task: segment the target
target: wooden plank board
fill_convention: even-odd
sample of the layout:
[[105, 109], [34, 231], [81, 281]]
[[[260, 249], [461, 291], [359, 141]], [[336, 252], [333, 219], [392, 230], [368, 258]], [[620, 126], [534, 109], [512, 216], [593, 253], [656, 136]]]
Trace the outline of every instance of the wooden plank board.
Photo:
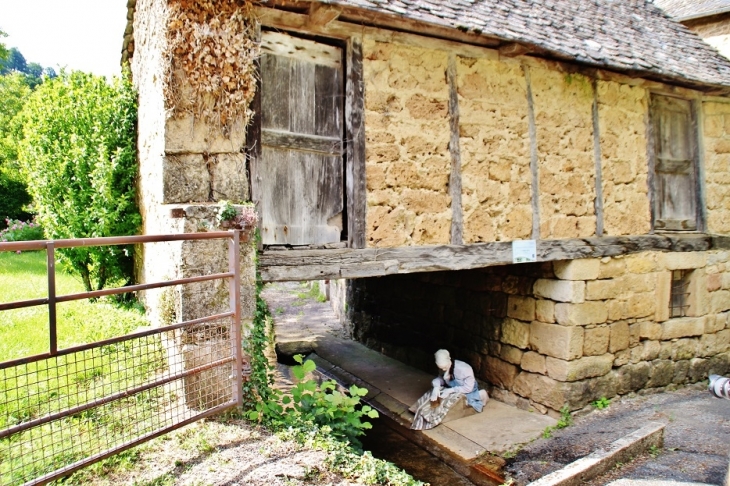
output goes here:
[[363, 57], [361, 39], [353, 38], [348, 42], [347, 49], [346, 102], [345, 108], [346, 148], [346, 187], [347, 209], [347, 226], [348, 244], [350, 248], [364, 248], [366, 239], [366, 201], [367, 193], [365, 175], [365, 147], [364, 104]]
[[[460, 270], [512, 264], [512, 242], [494, 242], [468, 245], [450, 245], [388, 248], [270, 251], [263, 251], [259, 257], [259, 269], [264, 281], [307, 280], [321, 278], [357, 278], [390, 274], [452, 270]], [[541, 262], [582, 258], [600, 258], [608, 256], [616, 256], [647, 251], [704, 251], [716, 249], [730, 249], [730, 237], [721, 237], [706, 235], [645, 235], [625, 237], [598, 237], [582, 239], [544, 240], [537, 242], [537, 260]]]
[[449, 191], [451, 198], [451, 210], [452, 214], [450, 242], [457, 245], [463, 243], [463, 220], [460, 142], [458, 91], [456, 56], [452, 54], [449, 57], [449, 61], [447, 71], [447, 80], [449, 87], [449, 104], [450, 134], [449, 149], [451, 157], [451, 168], [449, 182]]
[[307, 134], [276, 130], [262, 129], [261, 134], [261, 145], [283, 148], [305, 151], [317, 152], [322, 154], [338, 156], [342, 156], [342, 142], [340, 137], [315, 136]]
[[278, 57], [289, 58], [297, 60], [305, 60], [319, 64], [331, 66], [340, 69], [342, 62], [340, 49], [334, 46], [291, 36], [287, 34], [269, 31], [262, 33], [261, 48], [261, 55], [270, 54]]

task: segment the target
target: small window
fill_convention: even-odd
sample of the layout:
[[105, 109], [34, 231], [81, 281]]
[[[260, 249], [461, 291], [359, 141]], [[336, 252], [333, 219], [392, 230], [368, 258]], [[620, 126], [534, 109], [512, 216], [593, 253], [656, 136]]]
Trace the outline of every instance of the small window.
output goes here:
[[669, 317], [683, 317], [687, 316], [687, 311], [690, 293], [689, 288], [691, 270], [673, 270], [672, 274], [671, 289], [669, 305]]
[[651, 106], [651, 115], [653, 135], [653, 188], [652, 186], [654, 229], [661, 231], [696, 231], [699, 226], [699, 207], [697, 181], [698, 159], [696, 122], [691, 101], [674, 97], [653, 95]]

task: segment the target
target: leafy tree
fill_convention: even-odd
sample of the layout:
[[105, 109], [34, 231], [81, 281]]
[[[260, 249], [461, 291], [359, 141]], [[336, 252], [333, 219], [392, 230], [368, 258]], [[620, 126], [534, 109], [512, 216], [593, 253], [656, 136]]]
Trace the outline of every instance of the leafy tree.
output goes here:
[[32, 201], [20, 172], [17, 162], [17, 141], [20, 131], [20, 125], [13, 119], [22, 108], [25, 101], [31, 92], [22, 73], [14, 73], [0, 77], [0, 228], [5, 227], [5, 218], [26, 220], [32, 216], [29, 212], [24, 209]]
[[[38, 217], [48, 237], [53, 239], [115, 236], [136, 234], [142, 221], [136, 203], [136, 152], [135, 148], [136, 96], [127, 77], [113, 79], [113, 84], [108, 84], [104, 78], [80, 72], [62, 73], [59, 77], [45, 82], [31, 94], [19, 115], [23, 130], [23, 137], [19, 145], [19, 161], [24, 172], [38, 212]], [[62, 258], [80, 276], [87, 290], [101, 289], [108, 283], [128, 283], [132, 281], [133, 253], [130, 247], [111, 246], [75, 248], [61, 252]]]
[[[0, 43], [0, 61], [7, 59], [9, 55], [9, 51], [5, 45], [4, 43]], [[0, 31], [0, 38], [5, 37], [7, 37], [7, 33], [1, 30]]]
[[28, 73], [28, 66], [27, 62], [25, 58], [22, 54], [17, 48], [14, 47], [9, 50], [9, 54], [5, 60], [1, 63], [0, 74], [7, 74], [14, 71], [24, 73]]

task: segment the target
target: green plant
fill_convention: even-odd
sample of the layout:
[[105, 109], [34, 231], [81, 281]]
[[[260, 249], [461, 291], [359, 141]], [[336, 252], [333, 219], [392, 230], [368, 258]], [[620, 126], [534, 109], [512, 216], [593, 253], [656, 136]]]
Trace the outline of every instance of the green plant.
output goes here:
[[39, 240], [45, 239], [42, 227], [38, 223], [32, 222], [25, 222], [18, 220], [12, 220], [8, 218], [5, 220], [6, 228], [0, 232], [0, 242], [26, 241]]
[[608, 408], [610, 404], [610, 400], [605, 397], [601, 397], [601, 398], [591, 403], [591, 405], [595, 408], [600, 410]]
[[556, 427], [550, 426], [549, 426], [545, 428], [542, 433], [542, 438], [543, 438], [547, 439], [552, 437], [552, 433], [555, 428]]
[[[79, 72], [64, 73], [43, 83], [29, 96], [16, 118], [22, 129], [22, 137], [18, 145], [18, 160], [38, 212], [38, 219], [50, 239], [101, 237], [137, 234], [141, 219], [136, 203], [136, 180], [137, 174], [135, 129], [137, 116], [136, 95], [127, 77], [115, 78], [111, 85], [103, 77]], [[133, 246], [80, 247], [58, 250], [59, 258], [80, 276], [86, 290], [99, 290], [111, 282], [124, 285], [133, 280]]]
[[249, 412], [249, 418], [253, 420], [261, 420], [277, 429], [303, 423], [311, 423], [321, 427], [326, 425], [334, 437], [346, 440], [359, 446], [358, 436], [363, 435], [365, 431], [373, 426], [362, 418], [378, 418], [378, 413], [368, 405], [361, 405], [359, 400], [367, 394], [367, 389], [352, 385], [346, 394], [338, 391], [336, 381], [327, 380], [319, 384], [313, 379], [306, 379], [316, 368], [315, 362], [308, 360], [304, 361], [302, 354], [293, 357], [298, 364], [291, 369], [296, 383], [288, 395], [278, 390], [272, 390], [270, 398], [257, 404], [256, 409]]
[[229, 221], [233, 220], [236, 216], [237, 212], [233, 204], [228, 201], [223, 200], [219, 202], [220, 207], [219, 208], [217, 218], [219, 223], [223, 221]]
[[661, 452], [661, 448], [654, 444], [653, 444], [649, 447], [648, 451], [649, 455], [653, 458], [656, 458]]
[[569, 408], [567, 404], [560, 409], [561, 416], [556, 425], [556, 428], [560, 429], [565, 428], [573, 424], [573, 419]]

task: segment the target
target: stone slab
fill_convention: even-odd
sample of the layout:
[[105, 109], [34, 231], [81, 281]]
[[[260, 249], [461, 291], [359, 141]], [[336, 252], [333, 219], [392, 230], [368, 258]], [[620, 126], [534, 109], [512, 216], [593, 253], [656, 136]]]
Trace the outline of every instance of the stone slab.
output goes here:
[[529, 442], [540, 436], [547, 426], [556, 426], [557, 421], [549, 416], [527, 411], [493, 400], [489, 400], [482, 413], [463, 418], [443, 425], [457, 433], [468, 437], [486, 451], [497, 453], [506, 452], [518, 444]]
[[561, 469], [532, 482], [527, 486], [577, 486], [598, 476], [613, 468], [620, 462], [626, 462], [628, 458], [636, 456], [653, 445], [659, 447], [663, 445], [663, 433], [665, 424], [655, 422], [651, 422], [643, 427], [615, 441], [605, 450], [601, 449], [571, 463]]

